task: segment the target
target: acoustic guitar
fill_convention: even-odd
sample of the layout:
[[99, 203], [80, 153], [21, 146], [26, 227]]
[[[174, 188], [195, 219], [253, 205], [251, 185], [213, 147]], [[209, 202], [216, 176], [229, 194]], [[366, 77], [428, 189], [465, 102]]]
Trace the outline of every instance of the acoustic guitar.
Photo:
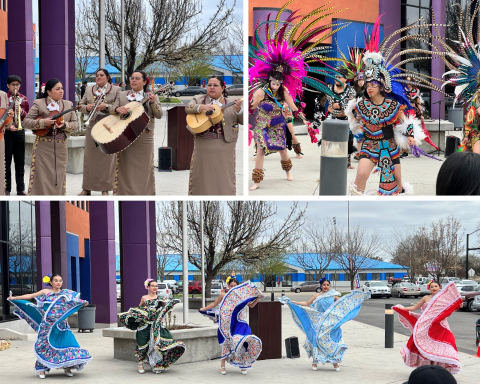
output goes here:
[[[211, 105], [216, 109], [209, 111], [202, 111], [196, 114], [187, 114], [186, 121], [188, 126], [192, 132], [198, 134], [203, 132], [207, 130], [221, 121], [222, 121], [224, 115], [223, 110], [235, 104], [235, 101], [234, 101], [221, 106], [221, 107], [215, 104]], [[241, 100], [243, 101], [243, 97]]]
[[[144, 131], [148, 124], [150, 119], [144, 107], [148, 100], [148, 94], [141, 102], [133, 101], [123, 106], [129, 109], [129, 113], [124, 115], [111, 115], [104, 118], [94, 125], [91, 132], [92, 137], [99, 147], [102, 152], [106, 154], [112, 155], [124, 150], [134, 142], [140, 134]], [[170, 83], [163, 86], [154, 93], [156, 95], [170, 89], [174, 88], [174, 84]]]
[[[47, 117], [43, 117], [41, 116], [36, 118], [36, 120], [39, 120], [49, 118], [56, 121], [54, 122], [58, 125], [62, 124], [63, 120], [62, 116], [72, 111], [76, 111], [81, 107], [75, 107], [70, 109], [60, 112], [57, 110], [51, 111], [49, 115]], [[41, 137], [47, 135], [48, 133], [54, 125], [55, 124], [51, 124], [41, 129], [32, 130], [35, 135]]]
[[9, 111], [14, 108], [15, 104], [15, 99], [14, 99], [7, 108], [0, 108], [0, 116], [2, 116], [0, 119], [0, 141], [1, 141], [4, 135], [5, 129], [5, 127], [9, 125], [13, 120], [14, 119], [10, 116], [8, 114]]

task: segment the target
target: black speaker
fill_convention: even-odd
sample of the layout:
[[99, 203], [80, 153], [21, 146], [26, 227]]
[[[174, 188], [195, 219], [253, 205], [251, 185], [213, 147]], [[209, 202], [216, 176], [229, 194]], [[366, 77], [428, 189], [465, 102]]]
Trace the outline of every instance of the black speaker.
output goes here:
[[160, 147], [158, 150], [158, 171], [161, 172], [172, 172], [172, 148], [168, 147]]
[[447, 136], [446, 139], [445, 154], [445, 158], [452, 154], [456, 152], [460, 144], [460, 140], [458, 137], [454, 136]]
[[299, 358], [300, 356], [300, 351], [299, 347], [298, 338], [294, 336], [286, 339], [285, 340], [285, 345], [288, 359], [289, 358]]

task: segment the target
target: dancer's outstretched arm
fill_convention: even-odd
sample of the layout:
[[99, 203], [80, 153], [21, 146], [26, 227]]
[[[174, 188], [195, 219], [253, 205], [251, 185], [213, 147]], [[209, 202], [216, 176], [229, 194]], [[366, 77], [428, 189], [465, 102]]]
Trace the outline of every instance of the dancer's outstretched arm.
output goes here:
[[310, 306], [312, 304], [316, 297], [317, 297], [321, 294], [316, 294], [312, 296], [311, 299], [305, 302], [301, 302], [293, 301], [291, 302], [298, 305], [306, 306]]
[[420, 308], [425, 302], [425, 297], [427, 296], [423, 296], [421, 300], [417, 302], [414, 306], [407, 307], [403, 308], [408, 311], [414, 311]]
[[225, 295], [225, 293], [221, 293], [214, 302], [205, 307], [198, 310], [203, 312], [208, 310], [211, 309], [215, 308], [222, 300]]

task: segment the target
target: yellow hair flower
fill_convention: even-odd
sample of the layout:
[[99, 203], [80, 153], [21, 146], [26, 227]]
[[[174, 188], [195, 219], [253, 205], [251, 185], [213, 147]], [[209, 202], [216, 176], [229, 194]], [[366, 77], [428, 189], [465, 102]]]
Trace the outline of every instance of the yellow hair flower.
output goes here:
[[48, 284], [49, 284], [51, 280], [49, 276], [44, 276], [43, 279], [43, 283]]

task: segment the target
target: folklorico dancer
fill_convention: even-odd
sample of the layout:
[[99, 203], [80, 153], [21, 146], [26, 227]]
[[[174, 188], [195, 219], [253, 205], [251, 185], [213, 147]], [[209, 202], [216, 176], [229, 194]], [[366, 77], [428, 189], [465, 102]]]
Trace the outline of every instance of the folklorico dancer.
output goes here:
[[5, 175], [6, 183], [6, 195], [10, 195], [11, 191], [11, 166], [13, 157], [15, 165], [15, 178], [17, 195], [26, 195], [24, 178], [25, 172], [25, 131], [22, 126], [22, 122], [27, 115], [30, 109], [29, 103], [26, 96], [20, 93], [20, 89], [22, 81], [20, 77], [16, 75], [12, 75], [7, 78], [7, 84], [9, 91], [7, 94], [10, 104], [15, 98], [16, 104], [14, 109], [15, 115], [13, 121], [9, 128], [5, 130], [5, 163], [6, 171]]
[[[101, 191], [103, 195], [109, 195], [108, 192], [114, 190], [116, 156], [104, 154], [96, 145], [91, 135], [91, 130], [95, 124], [110, 114], [115, 114], [114, 104], [117, 100], [121, 89], [117, 86], [112, 84], [112, 79], [109, 73], [106, 69], [101, 68], [96, 71], [96, 85], [87, 87], [83, 96], [79, 104], [81, 112], [85, 113], [89, 116], [93, 115], [86, 128], [82, 192], [78, 195], [90, 195], [92, 191]], [[98, 98], [102, 99], [95, 111], [95, 104], [99, 101]]]
[[[326, 60], [332, 60], [324, 56], [330, 50], [319, 46], [322, 42], [332, 34], [345, 27], [346, 24], [334, 24], [315, 27], [306, 31], [301, 30], [302, 25], [308, 21], [310, 27], [325, 17], [342, 11], [326, 13], [335, 7], [325, 9], [319, 8], [302, 17], [299, 22], [294, 23], [297, 11], [291, 13], [285, 21], [279, 21], [284, 10], [294, 0], [291, 0], [281, 8], [274, 20], [269, 20], [257, 23], [255, 30], [253, 43], [249, 48], [249, 55], [252, 66], [249, 70], [250, 86], [249, 96], [250, 112], [258, 108], [258, 115], [254, 129], [254, 134], [256, 149], [255, 168], [252, 175], [253, 185], [250, 190], [257, 189], [264, 177], [263, 167], [264, 156], [280, 151], [282, 169], [286, 171], [288, 181], [294, 180], [291, 173], [292, 164], [286, 149], [287, 126], [284, 115], [284, 102], [288, 105], [295, 116], [301, 119], [307, 126], [312, 142], [316, 142], [315, 132], [301, 110], [294, 104], [301, 99], [305, 85], [323, 93], [334, 96], [325, 83], [313, 77], [308, 76], [307, 72], [318, 74], [334, 78], [336, 71], [327, 68], [310, 66], [309, 63], [321, 63]], [[265, 23], [266, 39], [264, 43], [260, 41], [259, 35]], [[300, 153], [301, 149], [298, 145], [295, 153]], [[316, 18], [310, 21], [312, 17]]]
[[[455, 338], [448, 325], [447, 318], [455, 311], [462, 307], [462, 298], [454, 283], [450, 283], [442, 289], [440, 284], [433, 279], [427, 285], [431, 293], [423, 297], [419, 302], [412, 306], [406, 308], [399, 304], [392, 308], [398, 313], [401, 324], [412, 333], [405, 347], [400, 351], [406, 365], [410, 367], [415, 368], [425, 365], [440, 365], [452, 373], [459, 373], [461, 369]], [[420, 308], [423, 310], [421, 314], [412, 312]]]
[[133, 101], [141, 102], [145, 96], [149, 96], [149, 102], [146, 103], [145, 108], [150, 119], [148, 125], [139, 137], [128, 147], [117, 154], [115, 174], [115, 180], [113, 192], [114, 195], [155, 195], [154, 149], [154, 137], [155, 119], [162, 119], [162, 109], [158, 97], [152, 93], [146, 91], [150, 84], [150, 80], [144, 71], [135, 71], [131, 76], [130, 81], [131, 91], [121, 91], [115, 101], [113, 108], [116, 113], [127, 114], [128, 110], [124, 106]]
[[[411, 84], [420, 84], [424, 87], [443, 93], [440, 89], [424, 79], [422, 75], [399, 69], [406, 62], [392, 63], [399, 55], [413, 52], [434, 55], [446, 55], [438, 50], [433, 51], [410, 49], [404, 50], [396, 54], [392, 54], [394, 47], [405, 38], [400, 38], [387, 45], [392, 40], [393, 36], [407, 30], [418, 28], [426, 30], [433, 24], [423, 24], [423, 18], [409, 26], [396, 31], [388, 36], [380, 44], [380, 16], [373, 27], [372, 35], [367, 37], [369, 29], [365, 28], [366, 49], [363, 55], [366, 89], [365, 98], [350, 101], [346, 113], [349, 118], [351, 130], [355, 134], [363, 131], [364, 139], [360, 153], [360, 159], [355, 182], [350, 184], [350, 190], [353, 195], [363, 195], [368, 177], [376, 165], [375, 172], [380, 173], [379, 189], [373, 193], [382, 195], [413, 194], [413, 187], [409, 184], [401, 181], [400, 149], [407, 149], [414, 146], [418, 147], [425, 136], [419, 121], [412, 116], [404, 114], [404, 110], [411, 107], [403, 89], [403, 84], [410, 83], [403, 79], [409, 75], [413, 80]], [[424, 35], [413, 34], [408, 37], [414, 39], [422, 39]], [[425, 57], [408, 58], [408, 62], [425, 59]]]
[[[201, 133], [194, 133], [194, 149], [191, 160], [189, 184], [189, 195], [236, 195], [236, 173], [235, 169], [236, 149], [239, 132], [239, 125], [243, 125], [243, 109], [241, 100], [230, 100], [225, 97], [226, 84], [221, 76], [213, 76], [208, 79], [207, 86], [207, 95], [197, 95], [189, 102], [185, 109], [186, 114], [196, 114], [200, 112], [214, 110], [213, 104], [220, 106], [233, 102], [235, 104], [223, 109], [223, 120]], [[186, 127], [193, 133], [188, 125]]]
[[[76, 113], [72, 110], [73, 105], [70, 101], [63, 100], [64, 92], [62, 83], [57, 79], [51, 79], [46, 83], [43, 98], [35, 100], [23, 123], [23, 127], [37, 131], [52, 126], [44, 136], [36, 136], [33, 147], [29, 182], [28, 195], [66, 195], [66, 173], [68, 156], [67, 139], [71, 133], [78, 129]], [[71, 110], [71, 111], [63, 115], [61, 123], [48, 117], [53, 113], [61, 113]]]
[[[239, 285], [235, 276], [229, 276], [226, 281], [229, 289], [227, 293], [221, 293], [213, 303], [203, 308], [199, 309], [200, 313], [219, 325], [218, 332], [218, 341], [222, 348], [221, 357], [221, 366], [220, 373], [225, 376], [226, 372], [225, 363], [227, 361], [232, 365], [240, 368], [242, 374], [246, 374], [247, 371], [258, 358], [262, 349], [262, 343], [260, 339], [253, 334], [247, 322], [247, 318], [246, 307], [253, 308], [264, 295], [258, 290], [257, 286], [249, 281], [247, 281]], [[219, 305], [218, 310], [213, 308]]]
[[[5, 195], [5, 162], [0, 160], [0, 195]], [[7, 109], [10, 105], [8, 97], [6, 93], [0, 90], [0, 109]], [[5, 157], [5, 141], [2, 135], [0, 142], [0, 159]], [[8, 112], [8, 117], [14, 118], [15, 114], [14, 110], [10, 109]], [[9, 124], [4, 128], [6, 129], [10, 128], [11, 123], [7, 123]], [[0, 115], [0, 119], [4, 118], [3, 114]]]
[[349, 294], [343, 296], [331, 287], [330, 280], [323, 278], [319, 281], [322, 292], [313, 295], [311, 299], [305, 302], [300, 302], [292, 301], [286, 296], [279, 298], [279, 301], [288, 306], [296, 323], [306, 336], [306, 340], [304, 346], [309, 358], [312, 358], [312, 369], [316, 372], [318, 363], [326, 364], [327, 363], [332, 363], [335, 371], [340, 371], [339, 363], [341, 363], [345, 352], [348, 349], [343, 340], [341, 326], [348, 321], [356, 317], [360, 310], [364, 300], [368, 298], [370, 294], [359, 291], [353, 291]]
[[174, 340], [169, 330], [162, 326], [162, 322], [166, 316], [180, 300], [176, 299], [164, 302], [157, 296], [158, 286], [156, 281], [152, 279], [147, 279], [144, 283], [145, 288], [148, 290], [148, 294], [143, 296], [138, 307], [132, 308], [127, 312], [120, 314], [119, 320], [126, 328], [136, 331], [136, 335], [137, 347], [134, 355], [138, 357], [138, 372], [142, 374], [145, 373], [143, 363], [147, 362], [151, 367], [153, 372], [158, 374], [171, 368], [184, 353], [186, 348], [184, 343], [178, 340]]
[[[41, 290], [35, 293], [14, 297], [10, 296], [7, 300], [15, 306], [14, 314], [25, 321], [38, 333], [34, 346], [34, 352], [36, 359], [35, 370], [41, 379], [45, 379], [46, 373], [53, 369], [63, 369], [65, 374], [69, 377], [73, 376], [72, 369], [81, 370], [92, 358], [87, 350], [81, 349], [74, 335], [70, 329], [67, 318], [84, 306], [88, 305], [88, 301], [80, 300], [80, 293], [62, 288], [63, 281], [61, 276], [57, 274], [44, 276], [43, 281], [49, 288]], [[35, 298], [36, 304], [30, 301]], [[46, 87], [48, 90], [48, 81]]]
[[454, 103], [460, 103], [469, 105], [468, 111], [464, 123], [464, 128], [462, 146], [461, 150], [473, 151], [475, 153], [480, 154], [480, 48], [478, 44], [480, 40], [480, 35], [476, 35], [477, 43], [476, 45], [473, 32], [474, 26], [479, 19], [480, 2], [478, 3], [472, 13], [474, 17], [470, 17], [470, 10], [473, 0], [469, 3], [467, 15], [463, 21], [462, 14], [462, 9], [459, 4], [453, 4], [459, 6], [458, 39], [454, 48], [449, 47], [446, 43], [440, 42], [449, 55], [444, 60], [449, 70], [444, 75], [448, 80], [441, 86], [443, 87], [448, 84], [455, 86], [455, 96]]

